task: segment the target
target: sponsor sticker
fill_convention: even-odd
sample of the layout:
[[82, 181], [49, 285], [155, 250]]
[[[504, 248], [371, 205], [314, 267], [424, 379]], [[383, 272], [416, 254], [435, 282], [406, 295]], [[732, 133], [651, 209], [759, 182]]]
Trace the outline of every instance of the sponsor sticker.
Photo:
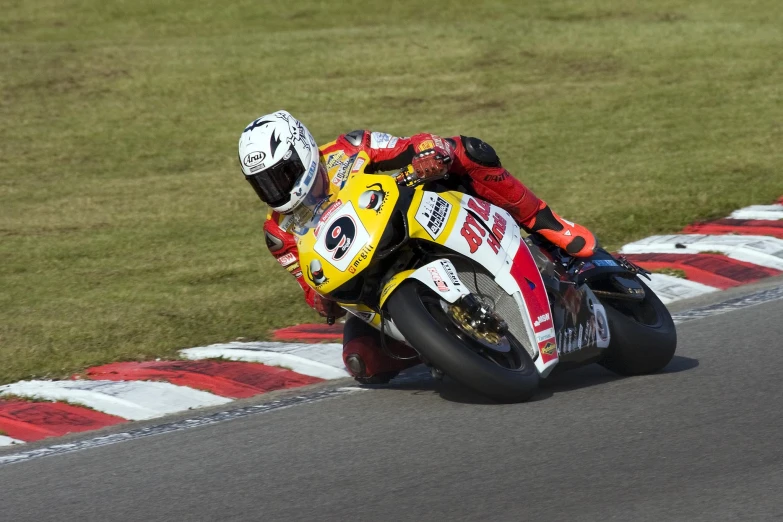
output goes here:
[[314, 236], [318, 237], [320, 233], [323, 224], [327, 222], [332, 216], [342, 205], [342, 201], [339, 199], [328, 207], [321, 217], [314, 231]]
[[342, 187], [342, 185], [348, 177], [351, 167], [357, 156], [351, 156], [342, 163], [339, 169], [331, 181], [335, 185]]
[[330, 170], [336, 167], [342, 163], [346, 158], [343, 152], [335, 152], [337, 153], [330, 154], [327, 159], [326, 164], [327, 169]]
[[433, 140], [429, 139], [421, 142], [418, 146], [417, 150], [420, 152], [432, 149], [435, 147]]
[[365, 163], [365, 159], [363, 158], [358, 158], [354, 163], [354, 165], [352, 169], [351, 168], [351, 172], [359, 172], [364, 165]]
[[449, 261], [445, 260], [441, 260], [440, 262], [443, 269], [446, 273], [454, 286], [460, 286], [461, 283], [457, 275], [454, 271], [453, 266]]
[[550, 320], [550, 315], [551, 314], [547, 313], [537, 317], [537, 318], [534, 322], [534, 328], [537, 328], [542, 324]]
[[439, 291], [444, 292], [448, 292], [448, 287], [438, 270], [434, 267], [428, 267], [428, 271], [430, 272], [432, 279]]
[[288, 253], [286, 254], [281, 256], [277, 258], [278, 262], [284, 267], [286, 267], [297, 261], [297, 260], [296, 256], [292, 253]]
[[547, 342], [544, 347], [541, 348], [541, 351], [543, 354], [550, 355], [554, 354], [556, 349], [554, 344], [550, 342]]
[[592, 263], [597, 266], [605, 266], [603, 267], [612, 266], [618, 266], [617, 262], [613, 260], [603, 259], [605, 260], [592, 260]]
[[352, 274], [356, 272], [358, 268], [363, 262], [369, 258], [371, 253], [374, 249], [374, 246], [372, 244], [368, 244], [361, 250], [352, 263], [348, 268], [348, 272]]
[[264, 153], [260, 151], [254, 151], [247, 154], [243, 159], [243, 164], [247, 167], [253, 167], [264, 161], [265, 155]]
[[433, 239], [437, 239], [443, 231], [450, 215], [452, 209], [452, 205], [435, 193], [429, 192], [424, 192], [423, 197], [416, 214], [416, 221], [427, 230], [429, 234]]
[[388, 148], [390, 142], [393, 136], [387, 133], [373, 132], [371, 134], [370, 147], [377, 149], [384, 148]]
[[536, 341], [539, 343], [555, 337], [555, 332], [554, 328], [551, 327], [537, 334], [536, 335]]

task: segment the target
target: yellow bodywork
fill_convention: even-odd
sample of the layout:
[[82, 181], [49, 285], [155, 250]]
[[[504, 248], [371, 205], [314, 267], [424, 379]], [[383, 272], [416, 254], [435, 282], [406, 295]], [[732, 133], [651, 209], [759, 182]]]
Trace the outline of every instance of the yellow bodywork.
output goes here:
[[[364, 169], [369, 163], [369, 157], [361, 151], [352, 161], [335, 161], [327, 165], [330, 179], [340, 176], [337, 169], [348, 163], [350, 172], [342, 187], [333, 199], [333, 203], [324, 211], [318, 224], [310, 228], [295, 231], [301, 266], [307, 283], [319, 293], [326, 296], [358, 276], [370, 265], [386, 227], [400, 198], [400, 190], [393, 176], [386, 174], [365, 174]], [[408, 229], [410, 237], [444, 244], [457, 220], [457, 212], [451, 212], [436, 241], [423, 225], [417, 221], [416, 215], [425, 193], [420, 186], [415, 189], [407, 214]], [[346, 248], [351, 257], [334, 259], [341, 248], [329, 250], [340, 238], [342, 231], [336, 224], [335, 216], [343, 216], [346, 212], [360, 223], [354, 223], [357, 230], [353, 240], [360, 240]], [[377, 296], [381, 306], [392, 292], [414, 270], [405, 270], [391, 276], [382, 286], [381, 295]], [[450, 203], [454, 209], [459, 209], [462, 194], [458, 192], [443, 192], [438, 195]], [[372, 309], [364, 305], [340, 302], [341, 306], [357, 312], [371, 313]], [[380, 203], [374, 204], [373, 193], [380, 198]], [[381, 319], [375, 316], [371, 322], [377, 325]], [[326, 238], [327, 232], [332, 238]]]

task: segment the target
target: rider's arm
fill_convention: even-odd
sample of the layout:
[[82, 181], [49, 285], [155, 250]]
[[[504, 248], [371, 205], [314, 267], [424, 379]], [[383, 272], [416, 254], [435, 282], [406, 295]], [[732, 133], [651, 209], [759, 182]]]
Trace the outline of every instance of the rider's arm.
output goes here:
[[317, 294], [305, 281], [302, 269], [299, 263], [299, 257], [294, 236], [281, 228], [278, 223], [279, 214], [275, 212], [271, 212], [264, 224], [264, 231], [266, 244], [272, 254], [276, 259], [289, 273], [295, 277], [305, 294], [305, 299], [310, 307], [314, 307], [314, 301]]
[[328, 318], [339, 318], [346, 314], [335, 302], [323, 297], [307, 284], [299, 261], [299, 255], [294, 236], [279, 226], [280, 213], [270, 212], [264, 225], [264, 229], [266, 244], [272, 254], [285, 269], [294, 276], [304, 292], [305, 299], [308, 305], [321, 315]]
[[415, 156], [423, 151], [434, 149], [440, 149], [449, 155], [453, 155], [454, 144], [442, 137], [428, 133], [417, 134], [410, 137], [397, 137], [386, 133], [357, 130], [341, 136], [337, 141], [343, 141], [352, 147], [365, 150], [370, 158], [370, 167], [365, 171], [370, 172], [386, 172], [401, 169], [411, 164]]

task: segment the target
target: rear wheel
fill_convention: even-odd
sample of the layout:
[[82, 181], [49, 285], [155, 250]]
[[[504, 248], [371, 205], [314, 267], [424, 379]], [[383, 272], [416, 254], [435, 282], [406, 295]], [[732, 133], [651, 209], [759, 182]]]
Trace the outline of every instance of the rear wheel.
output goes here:
[[668, 310], [651, 289], [639, 280], [645, 291], [645, 298], [639, 302], [612, 300], [604, 300], [611, 337], [610, 343], [606, 355], [600, 362], [605, 368], [622, 375], [636, 375], [653, 373], [665, 367], [672, 359], [676, 350], [677, 338], [675, 326]]
[[483, 339], [461, 323], [457, 314], [450, 314], [447, 303], [425, 286], [415, 281], [406, 281], [399, 286], [389, 298], [388, 307], [395, 324], [410, 344], [430, 363], [450, 377], [482, 394], [499, 401], [525, 401], [533, 396], [538, 387], [539, 375], [530, 356], [524, 346], [509, 332]]

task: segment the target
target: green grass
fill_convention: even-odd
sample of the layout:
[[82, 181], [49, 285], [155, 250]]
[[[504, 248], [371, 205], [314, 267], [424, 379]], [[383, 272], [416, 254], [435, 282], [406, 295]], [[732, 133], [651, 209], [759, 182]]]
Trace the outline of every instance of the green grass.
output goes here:
[[723, 216], [736, 207], [769, 202], [783, 193], [783, 12], [778, 1], [502, 1], [432, 0], [428, 2], [368, 0], [355, 6], [318, 0], [211, 2], [5, 0], [0, 29], [0, 383], [35, 376], [60, 376], [93, 364], [174, 355], [179, 348], [245, 337], [263, 339], [271, 328], [314, 319], [295, 284], [267, 253], [260, 230], [265, 210], [239, 174], [235, 142], [247, 121], [281, 107], [302, 118], [321, 142], [361, 127], [407, 135], [420, 131], [478, 136], [493, 144], [507, 166], [561, 214], [591, 227], [610, 248], [653, 233], [673, 232], [695, 219]]
[[652, 270], [652, 272], [684, 279], [687, 279], [686, 273], [682, 269], [668, 268], [662, 268], [658, 269]]

